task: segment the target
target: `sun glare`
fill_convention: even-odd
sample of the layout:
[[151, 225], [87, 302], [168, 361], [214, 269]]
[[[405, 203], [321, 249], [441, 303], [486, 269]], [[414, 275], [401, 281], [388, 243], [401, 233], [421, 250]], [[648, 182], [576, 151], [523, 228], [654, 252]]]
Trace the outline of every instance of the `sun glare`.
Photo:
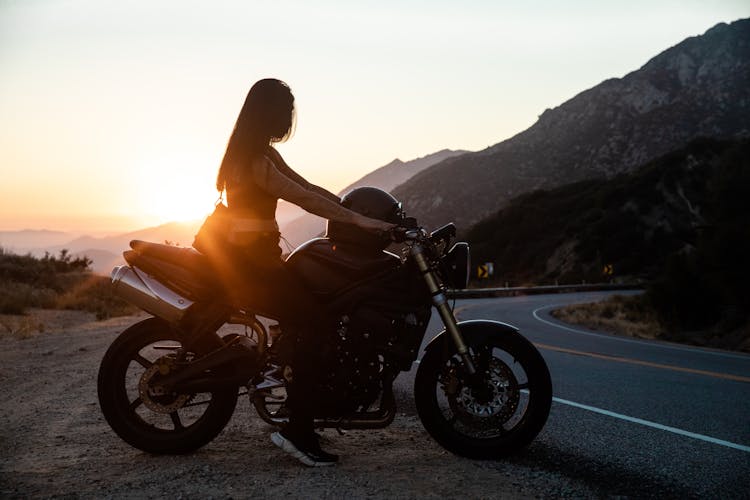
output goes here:
[[162, 163], [142, 170], [141, 178], [145, 180], [138, 187], [138, 195], [140, 211], [144, 217], [156, 224], [197, 220], [203, 218], [213, 210], [214, 204], [218, 196], [213, 185], [213, 173], [197, 175], [193, 172], [200, 172], [200, 168], [190, 168], [182, 162], [178, 162], [178, 167], [174, 163], [168, 164]]
[[174, 192], [170, 192], [164, 191], [158, 194], [154, 200], [152, 200], [148, 215], [158, 219], [161, 223], [168, 222], [175, 222], [188, 221], [203, 218], [212, 210], [213, 204], [208, 197], [211, 193], [206, 193], [204, 189], [191, 186], [173, 186], [177, 188]]

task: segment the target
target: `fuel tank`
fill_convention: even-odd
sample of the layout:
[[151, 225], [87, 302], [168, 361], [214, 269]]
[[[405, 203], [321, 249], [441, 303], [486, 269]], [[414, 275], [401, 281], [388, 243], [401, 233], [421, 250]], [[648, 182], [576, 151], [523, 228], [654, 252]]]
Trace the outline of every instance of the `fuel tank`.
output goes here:
[[401, 262], [399, 257], [387, 251], [367, 249], [355, 246], [338, 244], [327, 238], [318, 238], [309, 241], [296, 249], [287, 259], [288, 268], [305, 283], [314, 294], [326, 296], [331, 295], [400, 267]]

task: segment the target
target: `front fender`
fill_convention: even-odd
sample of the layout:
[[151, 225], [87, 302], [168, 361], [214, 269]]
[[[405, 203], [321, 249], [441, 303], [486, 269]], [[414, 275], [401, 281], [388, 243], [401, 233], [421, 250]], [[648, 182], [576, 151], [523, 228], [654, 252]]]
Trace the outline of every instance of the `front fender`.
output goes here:
[[[457, 322], [457, 325], [466, 342], [470, 344], [472, 340], [480, 342], [492, 336], [499, 335], [520, 336], [519, 329], [509, 324], [491, 320], [469, 320]], [[425, 348], [425, 352], [440, 342], [447, 336], [446, 330], [443, 330], [430, 341]], [[449, 339], [446, 340], [453, 344]]]

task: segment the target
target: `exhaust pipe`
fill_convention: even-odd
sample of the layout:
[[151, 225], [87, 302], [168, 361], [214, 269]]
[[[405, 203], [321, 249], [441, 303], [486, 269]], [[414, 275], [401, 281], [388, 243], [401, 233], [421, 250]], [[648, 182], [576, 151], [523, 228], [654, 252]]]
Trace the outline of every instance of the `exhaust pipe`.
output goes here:
[[114, 293], [125, 300], [149, 313], [173, 323], [179, 322], [184, 316], [187, 310], [194, 302], [173, 291], [137, 267], [133, 266], [122, 265], [114, 268], [111, 274], [111, 279]]

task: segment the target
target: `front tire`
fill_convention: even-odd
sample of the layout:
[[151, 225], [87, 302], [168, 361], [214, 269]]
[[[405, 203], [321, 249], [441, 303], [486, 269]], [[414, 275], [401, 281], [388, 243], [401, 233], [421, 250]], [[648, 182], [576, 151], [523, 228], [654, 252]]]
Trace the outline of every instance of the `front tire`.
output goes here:
[[532, 344], [514, 330], [477, 335], [464, 335], [479, 376], [473, 380], [466, 371], [452, 342], [444, 337], [430, 346], [420, 362], [415, 381], [415, 402], [420, 419], [430, 435], [446, 449], [458, 455], [470, 458], [489, 459], [502, 457], [518, 452], [530, 443], [543, 428], [550, 410], [552, 394], [550, 375], [543, 358]]
[[[236, 386], [209, 393], [192, 394], [164, 393], [154, 389], [152, 382], [158, 380], [160, 370], [167, 370], [181, 344], [180, 336], [169, 323], [158, 318], [149, 318], [130, 327], [120, 334], [107, 351], [101, 363], [98, 376], [98, 394], [101, 410], [108, 423], [118, 436], [134, 447], [150, 453], [163, 454], [187, 453], [201, 447], [215, 438], [227, 424], [233, 413], [237, 402], [238, 392]], [[188, 355], [199, 356], [206, 352], [196, 352]]]

